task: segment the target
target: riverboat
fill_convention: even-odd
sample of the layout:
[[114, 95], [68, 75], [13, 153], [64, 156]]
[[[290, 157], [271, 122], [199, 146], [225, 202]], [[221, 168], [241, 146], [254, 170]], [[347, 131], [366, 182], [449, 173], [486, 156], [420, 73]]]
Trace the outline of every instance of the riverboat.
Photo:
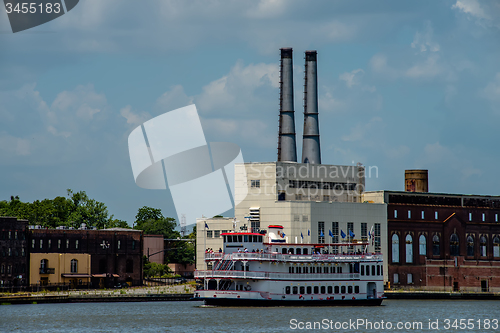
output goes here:
[[206, 251], [205, 260], [208, 270], [196, 270], [195, 276], [201, 283], [194, 295], [195, 300], [204, 300], [206, 305], [229, 306], [238, 306], [337, 305], [380, 305], [383, 300], [383, 259], [381, 254], [367, 253], [368, 242], [358, 242], [327, 244], [288, 243], [281, 225], [270, 225], [268, 229], [258, 232], [230, 232], [221, 234], [224, 240], [222, 252]]

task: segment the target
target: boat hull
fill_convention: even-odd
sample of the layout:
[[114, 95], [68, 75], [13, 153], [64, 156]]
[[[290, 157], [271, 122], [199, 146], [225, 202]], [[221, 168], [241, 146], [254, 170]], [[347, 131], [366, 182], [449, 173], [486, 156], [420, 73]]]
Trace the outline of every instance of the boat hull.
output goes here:
[[287, 300], [245, 299], [241, 298], [237, 299], [231, 298], [195, 298], [195, 300], [204, 300], [205, 305], [218, 306], [249, 306], [247, 307], [256, 306], [262, 307], [271, 306], [380, 306], [384, 298], [360, 299], [351, 300], [353, 299], [335, 300]]

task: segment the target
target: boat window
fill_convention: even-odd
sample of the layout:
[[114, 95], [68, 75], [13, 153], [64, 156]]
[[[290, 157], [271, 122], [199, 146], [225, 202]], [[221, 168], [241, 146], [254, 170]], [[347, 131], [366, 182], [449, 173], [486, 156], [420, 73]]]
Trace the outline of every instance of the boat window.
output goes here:
[[293, 286], [293, 294], [297, 294], [298, 292], [298, 287], [297, 286]]
[[374, 264], [372, 267], [372, 276], [375, 276], [376, 275], [375, 272], [376, 269]]
[[305, 288], [306, 287], [302, 286], [300, 288], [300, 294], [305, 294]]
[[289, 267], [289, 273], [294, 273], [294, 267]]
[[304, 268], [303, 272], [306, 273], [308, 273], [308, 267], [304, 267]]
[[348, 286], [348, 293], [351, 294], [353, 293], [353, 287], [352, 286]]
[[308, 249], [306, 248], [303, 249], [303, 254], [308, 254]]
[[297, 273], [302, 273], [301, 268], [302, 267], [297, 267]]
[[296, 249], [296, 254], [299, 254], [297, 255], [301, 254], [301, 249], [299, 248]]
[[248, 239], [248, 235], [244, 235], [244, 242], [248, 242], [249, 240]]
[[307, 286], [307, 294], [311, 294], [312, 292], [312, 287], [311, 286]]
[[327, 291], [328, 289], [328, 294], [332, 294], [333, 290], [333, 287], [332, 286], [328, 286]]
[[315, 268], [313, 265], [311, 268], [311, 273], [315, 273]]
[[282, 248], [282, 254], [286, 254], [287, 253], [287, 249], [286, 248]]
[[243, 237], [241, 236], [243, 235], [239, 235], [237, 236], [238, 238], [238, 242], [242, 242]]
[[381, 276], [379, 275], [381, 275], [380, 266], [381, 265], [377, 265], [377, 275]]
[[314, 294], [318, 294], [319, 292], [319, 287], [318, 286], [314, 286]]
[[262, 242], [262, 236], [258, 236], [258, 242]]
[[332, 266], [330, 268], [330, 273], [335, 273], [335, 268], [336, 267]]
[[227, 237], [225, 236], [223, 236], [223, 241], [226, 242], [227, 242]]
[[354, 266], [354, 273], [359, 273], [359, 263], [355, 263]]
[[370, 276], [370, 267], [368, 264], [366, 267], [366, 276]]
[[342, 268], [343, 267], [339, 266], [337, 268], [337, 273], [342, 273]]
[[359, 287], [357, 284], [354, 288], [354, 291], [356, 294], [359, 293]]
[[341, 293], [344, 294], [346, 293], [346, 287], [345, 286], [341, 286]]
[[290, 248], [288, 253], [290, 254], [294, 254], [294, 248]]
[[325, 294], [326, 293], [326, 289], [325, 286], [321, 286], [321, 294]]
[[363, 265], [361, 265], [361, 276], [364, 276], [365, 268], [365, 266]]
[[334, 293], [337, 294], [339, 293], [339, 286], [334, 286]]
[[290, 294], [290, 286], [286, 286], [285, 291], [286, 294]]

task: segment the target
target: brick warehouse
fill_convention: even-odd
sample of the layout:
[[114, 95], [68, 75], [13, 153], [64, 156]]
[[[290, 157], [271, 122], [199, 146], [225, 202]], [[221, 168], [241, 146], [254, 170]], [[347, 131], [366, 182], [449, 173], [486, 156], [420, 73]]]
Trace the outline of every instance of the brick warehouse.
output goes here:
[[28, 253], [26, 237], [26, 229], [28, 224], [28, 220], [19, 220], [14, 217], [0, 217], [0, 276], [0, 288], [8, 288], [12, 290], [18, 290], [27, 284], [28, 278]]
[[[38, 260], [41, 254], [90, 254], [90, 272], [77, 272], [77, 278], [83, 282], [87, 277], [93, 288], [107, 288], [112, 287], [118, 283], [127, 283], [134, 286], [142, 284], [142, 254], [143, 238], [142, 231], [137, 230], [116, 228], [99, 230], [94, 230], [81, 228], [77, 230], [59, 229], [30, 229], [28, 244], [30, 256], [38, 258], [35, 264], [41, 268], [36, 272], [30, 272], [31, 285], [39, 283], [50, 285], [59, 280], [53, 275], [59, 262]], [[71, 278], [72, 272], [66, 271], [65, 277]], [[44, 271], [42, 266], [48, 262], [48, 267]], [[64, 271], [61, 267], [59, 271]], [[37, 272], [39, 276], [34, 276]]]
[[500, 196], [491, 196], [392, 191], [366, 192], [364, 200], [387, 203], [388, 233], [389, 250], [386, 258], [389, 269], [389, 287], [394, 288], [424, 290], [469, 291], [474, 292], [483, 291], [500, 292]]

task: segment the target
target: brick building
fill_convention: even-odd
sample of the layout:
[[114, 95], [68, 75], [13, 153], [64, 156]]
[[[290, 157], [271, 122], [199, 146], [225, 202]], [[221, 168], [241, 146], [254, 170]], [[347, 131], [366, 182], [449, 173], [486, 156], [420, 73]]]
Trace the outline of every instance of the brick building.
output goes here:
[[[54, 276], [57, 267], [50, 267], [51, 263], [49, 255], [54, 253], [67, 254], [90, 254], [90, 272], [73, 272], [79, 275], [89, 274], [91, 286], [95, 288], [108, 288], [120, 283], [126, 282], [130, 285], [142, 285], [142, 256], [143, 238], [142, 231], [137, 230], [117, 228], [98, 230], [94, 230], [81, 228], [77, 230], [59, 229], [31, 229], [29, 233], [29, 250], [32, 257], [36, 254], [37, 266], [41, 266], [39, 279], [31, 279], [37, 283], [45, 283], [49, 285], [62, 282], [59, 278]], [[71, 272], [62, 272], [62, 267], [58, 272], [71, 279]], [[84, 283], [86, 277], [78, 276], [78, 283]], [[49, 268], [55, 268], [42, 270], [43, 263], [48, 264]], [[47, 254], [47, 258], [41, 258], [39, 254]], [[53, 261], [53, 265], [60, 264]]]
[[19, 290], [27, 285], [28, 275], [28, 254], [26, 238], [26, 230], [28, 221], [24, 220], [19, 220], [14, 217], [0, 217], [0, 290], [4, 288], [8, 288], [12, 290]]
[[388, 263], [390, 288], [426, 290], [485, 291], [496, 292], [500, 291], [500, 196], [492, 196], [392, 191], [365, 192], [364, 199], [368, 201], [387, 203], [388, 233], [388, 255], [384, 258]]

